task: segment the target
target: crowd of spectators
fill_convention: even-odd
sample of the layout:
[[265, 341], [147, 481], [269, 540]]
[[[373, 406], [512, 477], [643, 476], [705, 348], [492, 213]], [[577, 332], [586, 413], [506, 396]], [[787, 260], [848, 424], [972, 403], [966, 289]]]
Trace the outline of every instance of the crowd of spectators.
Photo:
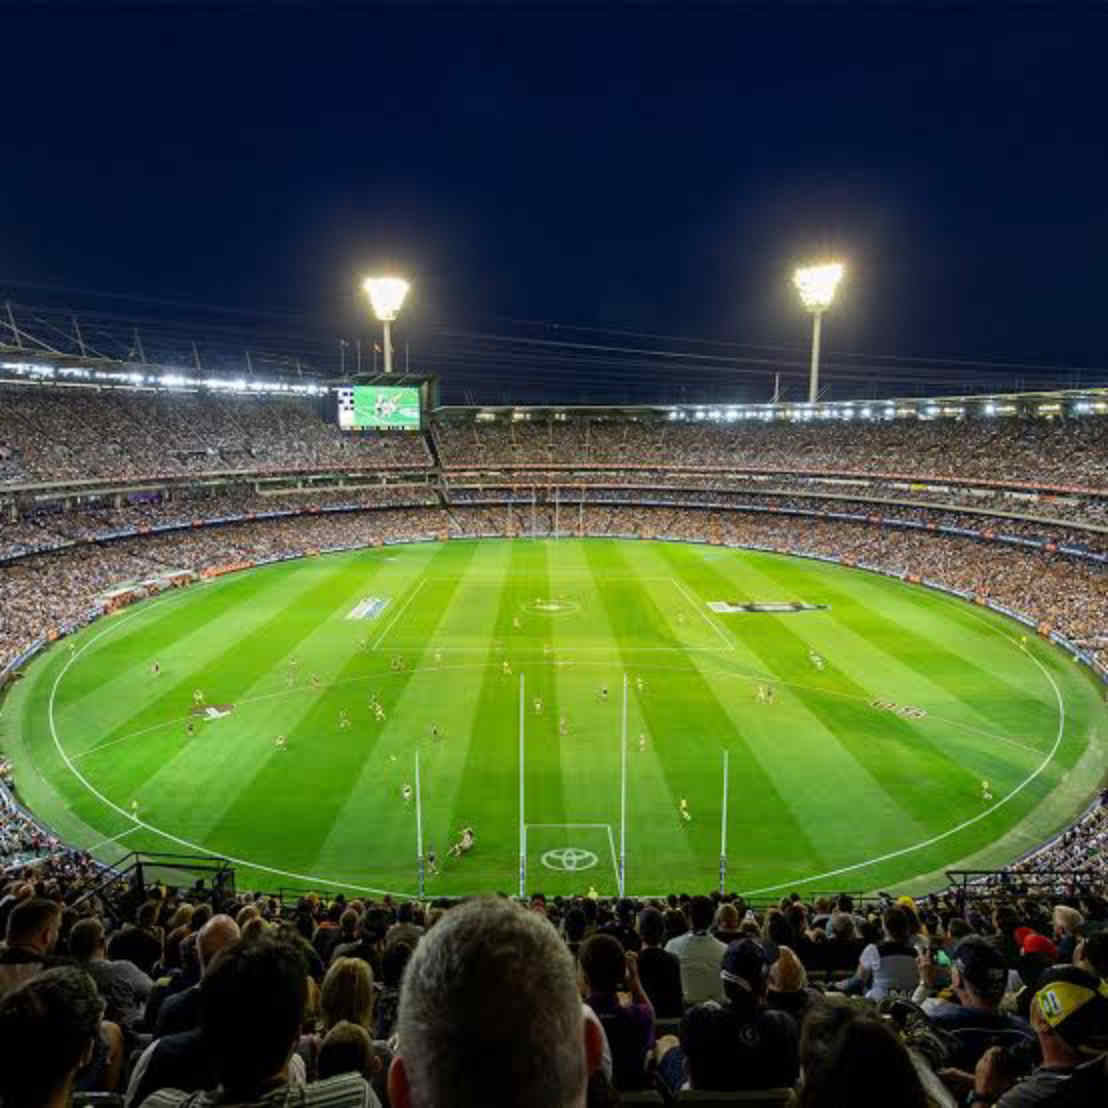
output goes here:
[[1090, 1108], [1108, 1095], [1108, 901], [1089, 888], [1059, 900], [1012, 888], [861, 901], [844, 894], [751, 905], [735, 894], [608, 900], [597, 895], [396, 902], [306, 894], [293, 904], [262, 893], [124, 886], [90, 892], [79, 864], [63, 871], [54, 859], [11, 872], [0, 887], [0, 1040], [8, 1054], [0, 1072], [4, 1106], [65, 1105], [74, 1091], [116, 1093], [127, 1108], [230, 1104], [372, 1106], [399, 1108], [527, 1104], [560, 1108], [610, 1108], [624, 1094], [654, 1091], [662, 1103], [745, 1090], [792, 1098], [801, 1106], [994, 1104], [1004, 1108]]
[[330, 467], [429, 466], [431, 457], [422, 434], [345, 432], [322, 418], [318, 397], [249, 395], [71, 387], [0, 386], [0, 481], [35, 482], [111, 479], [119, 480], [243, 470]]
[[309, 488], [290, 487], [260, 491], [252, 484], [177, 489], [171, 493], [139, 493], [126, 497], [88, 498], [83, 503], [66, 506], [64, 502], [42, 505], [14, 520], [0, 517], [0, 560], [130, 531], [143, 531], [160, 527], [188, 527], [198, 522], [227, 519], [235, 516], [281, 512], [309, 512], [319, 510], [355, 510], [380, 507], [425, 506], [440, 503], [433, 485], [400, 481], [383, 484], [324, 484]]
[[586, 464], [737, 467], [769, 470], [911, 475], [1101, 488], [1108, 488], [1108, 425], [1095, 416], [1083, 419], [913, 420], [836, 422], [832, 423], [672, 421], [664, 419], [617, 419], [567, 413], [567, 419], [483, 422], [440, 419], [431, 424], [440, 455], [446, 466]]
[[[569, 411], [557, 417], [479, 422], [471, 416], [435, 415], [428, 428], [441, 461], [447, 468], [557, 465], [737, 468], [800, 474], [822, 471], [867, 476], [887, 474], [1108, 489], [1108, 425], [1101, 417], [802, 422], [721, 421], [609, 416]], [[244, 470], [323, 467], [430, 467], [434, 457], [422, 433], [346, 433], [323, 419], [319, 397], [39, 385], [0, 385], [0, 483], [109, 479], [122, 480]]]
[[[1059, 553], [917, 530], [808, 517], [707, 509], [645, 507], [615, 504], [560, 509], [557, 521], [560, 534], [622, 535], [756, 546], [836, 557], [909, 574], [990, 599], [1057, 630], [1099, 659], [1108, 657], [1108, 600], [1104, 570], [1095, 563]], [[555, 506], [518, 503], [314, 514], [160, 533], [30, 556], [0, 567], [0, 669], [42, 634], [85, 620], [107, 588], [163, 575], [172, 570], [202, 571], [211, 567], [296, 556], [305, 552], [415, 538], [468, 537], [487, 535], [553, 535], [555, 526]]]
[[1108, 534], [1016, 517], [950, 510], [899, 503], [861, 500], [841, 496], [803, 496], [778, 493], [640, 486], [604, 485], [539, 490], [526, 487], [451, 485], [447, 501], [456, 505], [512, 503], [526, 509], [533, 501], [551, 511], [556, 501], [560, 512], [569, 516], [580, 503], [672, 505], [793, 512], [838, 513], [901, 521], [925, 527], [945, 527], [1015, 536], [1033, 541], [1068, 545], [1096, 554], [1108, 554]]

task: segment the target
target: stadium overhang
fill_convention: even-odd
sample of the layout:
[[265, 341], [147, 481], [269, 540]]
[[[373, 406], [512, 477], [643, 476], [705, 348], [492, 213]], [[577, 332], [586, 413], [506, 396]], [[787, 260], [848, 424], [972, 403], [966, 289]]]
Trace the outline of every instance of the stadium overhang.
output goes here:
[[471, 406], [445, 405], [433, 409], [434, 418], [446, 421], [507, 422], [554, 422], [574, 420], [634, 420], [684, 423], [871, 422], [876, 423], [907, 419], [921, 421], [1005, 418], [1065, 418], [1108, 414], [1108, 388], [1079, 389], [1032, 392], [952, 395], [928, 397], [890, 397], [885, 399], [815, 402], [616, 405], [490, 405]]

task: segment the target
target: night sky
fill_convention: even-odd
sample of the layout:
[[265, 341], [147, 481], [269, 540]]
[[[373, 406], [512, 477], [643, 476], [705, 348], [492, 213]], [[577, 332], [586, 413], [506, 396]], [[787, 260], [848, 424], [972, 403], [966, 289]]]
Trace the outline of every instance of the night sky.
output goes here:
[[[711, 349], [803, 360], [810, 327], [788, 280], [795, 263], [832, 254], [846, 261], [849, 275], [824, 330], [829, 360], [846, 354], [1083, 367], [1090, 382], [1108, 362], [1105, 297], [1108, 248], [1108, 151], [1104, 73], [1107, 18], [983, 6], [980, 12], [809, 6], [721, 10], [475, 6], [316, 12], [242, 7], [230, 14], [179, 6], [120, 9], [92, 4], [30, 16], [0, 5], [5, 110], [0, 125], [0, 295], [22, 303], [92, 304], [97, 292], [130, 294], [126, 310], [186, 319], [214, 306], [245, 326], [265, 318], [296, 341], [368, 331], [358, 281], [365, 272], [385, 266], [410, 276], [414, 294], [397, 328], [397, 343], [482, 391], [478, 357], [456, 355], [459, 332], [652, 347], [672, 340], [633, 337], [635, 332], [745, 344]], [[591, 369], [574, 382], [571, 346], [557, 387], [585, 396]], [[968, 387], [983, 367], [964, 366]]]

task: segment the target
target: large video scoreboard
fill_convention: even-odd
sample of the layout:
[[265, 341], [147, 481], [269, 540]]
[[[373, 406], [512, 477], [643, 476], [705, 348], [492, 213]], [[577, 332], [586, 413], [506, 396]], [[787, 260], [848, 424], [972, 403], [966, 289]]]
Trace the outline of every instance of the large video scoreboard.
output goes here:
[[371, 429], [393, 429], [418, 431], [421, 427], [421, 391], [419, 387], [354, 386], [337, 389], [338, 424], [340, 428], [353, 431]]

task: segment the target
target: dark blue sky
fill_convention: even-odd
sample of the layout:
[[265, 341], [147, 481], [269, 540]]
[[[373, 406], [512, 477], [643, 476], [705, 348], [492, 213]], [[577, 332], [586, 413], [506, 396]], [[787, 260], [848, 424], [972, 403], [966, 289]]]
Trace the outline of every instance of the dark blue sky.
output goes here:
[[230, 17], [182, 8], [125, 12], [90, 6], [83, 15], [3, 16], [5, 109], [0, 127], [0, 292], [34, 304], [42, 286], [117, 291], [292, 315], [291, 325], [350, 333], [362, 305], [355, 288], [365, 270], [388, 264], [410, 275], [415, 289], [404, 323], [415, 347], [443, 326], [502, 331], [510, 320], [534, 320], [803, 347], [808, 333], [787, 278], [795, 262], [832, 251], [846, 260], [850, 275], [825, 332], [828, 350], [1104, 366], [1108, 191], [1103, 49], [1108, 20], [983, 7], [982, 14], [883, 14], [876, 7], [724, 12], [443, 9], [318, 14], [245, 9]]

